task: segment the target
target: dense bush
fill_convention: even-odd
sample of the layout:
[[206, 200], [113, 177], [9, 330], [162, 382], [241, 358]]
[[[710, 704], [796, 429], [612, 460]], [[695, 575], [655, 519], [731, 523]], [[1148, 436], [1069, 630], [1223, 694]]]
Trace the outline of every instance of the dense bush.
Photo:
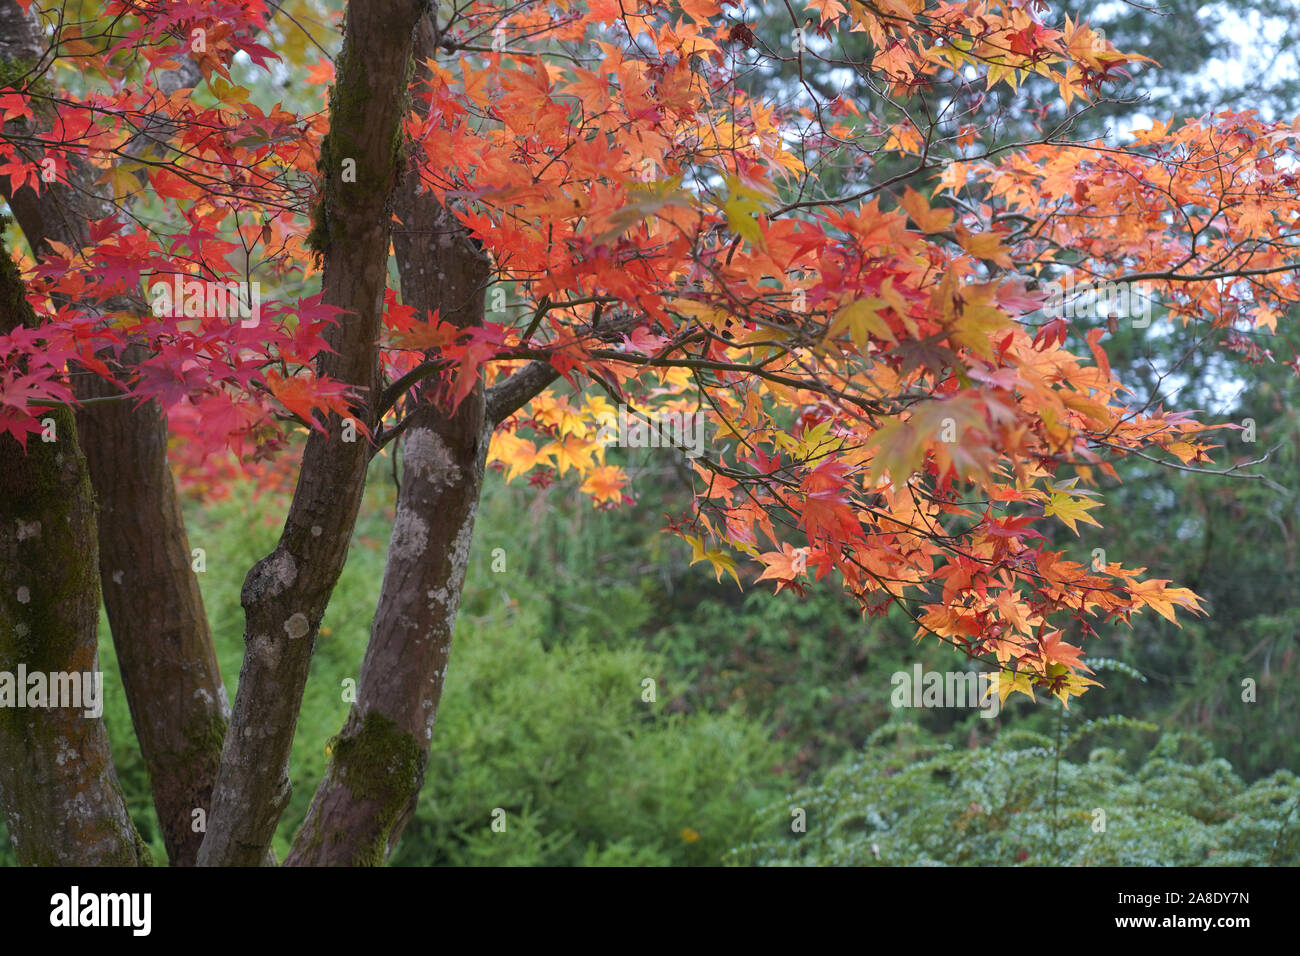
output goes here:
[[[961, 750], [921, 735], [912, 724], [883, 727], [860, 755], [831, 769], [817, 785], [803, 788], [762, 812], [764, 836], [729, 855], [730, 863], [772, 865], [1082, 865], [1093, 866], [1296, 865], [1300, 859], [1300, 779], [1286, 770], [1246, 786], [1203, 740], [1184, 734], [1164, 734], [1140, 757], [1109, 747], [1093, 746], [1086, 760], [1058, 759], [1054, 739], [1021, 731], [1004, 731], [993, 745]], [[1096, 731], [1135, 724], [1119, 717], [1087, 724], [1062, 745], [1077, 745]], [[792, 832], [792, 810], [806, 813], [806, 832]]]
[[[772, 773], [782, 756], [758, 723], [732, 715], [664, 715], [662, 698], [653, 703], [642, 700], [642, 681], [660, 678], [662, 663], [643, 651], [576, 646], [547, 650], [525, 632], [504, 628], [469, 634], [454, 657], [458, 678], [448, 686], [436, 727], [434, 747], [417, 815], [407, 830], [394, 864], [532, 864], [569, 865], [585, 863], [716, 864], [764, 803], [775, 797], [786, 782]], [[505, 833], [489, 826], [494, 808], [507, 810]]]

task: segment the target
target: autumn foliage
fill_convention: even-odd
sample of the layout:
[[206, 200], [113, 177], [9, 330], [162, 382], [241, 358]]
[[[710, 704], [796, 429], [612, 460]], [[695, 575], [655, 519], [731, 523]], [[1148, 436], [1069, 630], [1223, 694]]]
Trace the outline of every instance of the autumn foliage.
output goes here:
[[[797, 592], [828, 579], [851, 591], [868, 615], [898, 606], [927, 634], [998, 666], [1006, 693], [1046, 691], [1066, 701], [1094, 684], [1082, 653], [1094, 628], [1148, 610], [1168, 618], [1200, 610], [1194, 593], [1117, 562], [1085, 566], [1049, 545], [1056, 524], [1082, 534], [1104, 514], [1098, 484], [1130, 453], [1199, 468], [1212, 461], [1214, 425], [1132, 395], [1109, 368], [1106, 333], [1048, 313], [1044, 283], [1067, 276], [1145, 285], [1171, 320], [1198, 324], [1252, 361], [1265, 356], [1255, 331], [1272, 329], [1294, 299], [1295, 127], [1246, 113], [1136, 131], [1127, 144], [1071, 142], [1065, 117], [1151, 64], [1041, 3], [811, 0], [779, 36], [763, 35], [752, 5], [706, 0], [471, 4], [442, 35], [394, 149], [492, 257], [485, 320], [472, 326], [417, 312], [390, 288], [384, 312], [382, 374], [402, 387], [385, 394], [379, 428], [361, 440], [393, 443], [418, 400], [455, 409], [477, 385], [503, 382], [531, 361], [548, 363], [560, 378], [495, 430], [488, 461], [511, 481], [576, 481], [597, 507], [617, 507], [635, 490], [598, 432], [621, 403], [646, 417], [702, 411], [708, 424], [705, 454], [692, 462], [695, 506], [668, 524], [721, 579]], [[178, 477], [210, 492], [231, 453], [255, 468], [293, 458], [294, 436], [348, 410], [346, 387], [314, 370], [325, 327], [348, 318], [319, 303], [320, 190], [349, 157], [322, 153], [333, 64], [264, 2], [111, 2], [51, 29], [52, 63], [6, 66], [1, 102], [0, 177], [39, 194], [75, 160], [94, 167], [108, 207], [84, 246], [20, 261], [39, 324], [0, 338], [0, 431], [30, 442], [51, 405], [74, 402], [70, 374], [112, 380], [125, 401], [157, 400], [171, 420]], [[155, 314], [148, 289], [179, 274], [184, 281], [259, 282], [265, 291], [257, 324], [204, 313]], [[984, 119], [985, 98], [1029, 95], [1056, 98], [1035, 142], [998, 143]], [[834, 99], [799, 90], [799, 74], [844, 63], [842, 43], [873, 51]], [[762, 62], [789, 70], [792, 92], [782, 99], [744, 93], [743, 75]], [[322, 94], [314, 112], [287, 108], [273, 92], [284, 69]], [[145, 348], [138, 363], [118, 362], [129, 345]]]

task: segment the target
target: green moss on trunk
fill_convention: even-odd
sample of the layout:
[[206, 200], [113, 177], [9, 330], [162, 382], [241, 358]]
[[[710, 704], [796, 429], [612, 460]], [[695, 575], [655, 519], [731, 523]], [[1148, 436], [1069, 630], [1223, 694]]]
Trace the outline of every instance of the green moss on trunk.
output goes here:
[[370, 844], [360, 851], [354, 865], [381, 866], [385, 858], [388, 839], [393, 825], [420, 785], [425, 759], [424, 749], [412, 735], [401, 730], [387, 717], [374, 711], [367, 713], [358, 730], [335, 737], [331, 743], [334, 768], [356, 802], [373, 801], [380, 806], [378, 831]]

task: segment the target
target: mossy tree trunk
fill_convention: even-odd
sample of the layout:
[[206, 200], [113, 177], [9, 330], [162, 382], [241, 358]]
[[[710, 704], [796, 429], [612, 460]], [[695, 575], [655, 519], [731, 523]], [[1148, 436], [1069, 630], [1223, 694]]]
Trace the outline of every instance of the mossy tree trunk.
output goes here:
[[[103, 596], [132, 720], [150, 778], [153, 798], [171, 866], [193, 866], [204, 834], [196, 824], [195, 810], [208, 811], [230, 713], [229, 699], [221, 677], [204, 605], [192, 564], [191, 551], [174, 479], [167, 461], [167, 425], [155, 402], [136, 408], [130, 401], [87, 406], [77, 412], [77, 424], [99, 505], [99, 565]], [[113, 390], [101, 380], [85, 380], [77, 395], [84, 399]]]
[[[167, 425], [156, 402], [119, 401], [89, 405], [77, 411], [79, 436], [98, 503], [100, 573], [103, 596], [134, 727], [151, 780], [153, 797], [170, 863], [174, 866], [193, 865], [204, 833], [195, 827], [195, 810], [208, 808], [230, 710], [197, 580], [175, 483], [167, 462]], [[90, 170], [77, 157], [69, 157], [66, 182], [46, 183], [39, 195], [26, 187], [13, 191], [8, 179], [0, 176], [0, 188], [34, 253], [46, 253], [52, 240], [77, 250], [87, 242], [92, 222], [113, 216], [113, 206], [97, 197], [98, 170]], [[26, 15], [13, 0], [0, 0], [0, 62], [53, 64], [32, 8]], [[106, 398], [121, 392], [114, 385], [88, 373], [75, 377], [78, 398]], [[164, 85], [192, 84], [199, 74], [191, 66], [187, 77], [180, 69], [164, 76]], [[128, 363], [144, 357], [144, 351], [131, 347], [124, 356]], [[29, 120], [21, 131], [28, 135], [37, 131]], [[150, 133], [155, 142], [165, 131], [157, 126]], [[34, 124], [44, 126], [40, 104]]]
[[[328, 768], [286, 863], [293, 865], [382, 865], [414, 808], [428, 758], [428, 748], [450, 652], [452, 633], [465, 575], [488, 445], [483, 388], [478, 385], [451, 415], [417, 391], [401, 441], [401, 477], [380, 597], [357, 687], [357, 700], [332, 747]], [[488, 268], [486, 257], [464, 235], [460, 225], [426, 194], [415, 196], [416, 175], [411, 175], [400, 190], [396, 214], [404, 226], [395, 238], [404, 301], [422, 313], [439, 308], [440, 319], [465, 327], [482, 323]]]
[[[339, 735], [334, 739], [327, 769], [286, 865], [380, 865], [387, 859], [415, 808], [427, 764], [430, 741], [449, 663], [453, 631], [466, 573], [490, 435], [496, 424], [556, 378], [553, 370], [537, 362], [512, 379], [508, 400], [498, 392], [491, 407], [480, 383], [453, 412], [436, 403], [430, 391], [419, 387], [404, 406], [400, 483], [382, 587], [357, 688], [357, 698]], [[398, 190], [394, 209], [402, 226], [394, 232], [394, 245], [404, 304], [462, 328], [482, 325], [491, 262], [451, 213], [420, 187], [418, 167], [411, 169]], [[426, 59], [436, 56], [438, 45], [432, 20], [425, 17], [416, 32], [416, 82], [428, 74]]]
[[[9, 434], [0, 435], [0, 673], [8, 676], [14, 699], [0, 698], [0, 802], [18, 861], [24, 865], [137, 865], [152, 862], [130, 819], [115, 771], [104, 724], [83, 692], [94, 687], [98, 672], [97, 635], [99, 600], [96, 528], [93, 493], [70, 410], [59, 407], [44, 414], [45, 433], [28, 438], [26, 449]], [[7, 250], [0, 244], [0, 334], [8, 334], [21, 325], [34, 327], [37, 320], [24, 299], [21, 280]], [[71, 689], [54, 675], [73, 675], [81, 682], [76, 706], [15, 706], [38, 702], [27, 693], [36, 693], [44, 683], [44, 704], [67, 704], [71, 701], [53, 696], [54, 686]], [[38, 680], [17, 680], [23, 673]], [[98, 703], [102, 710], [102, 675]]]
[[391, 199], [397, 180], [413, 31], [425, 5], [415, 0], [352, 0], [348, 6], [343, 45], [330, 98], [330, 128], [319, 159], [323, 191], [311, 240], [324, 257], [322, 301], [345, 311], [325, 336], [331, 350], [318, 357], [319, 372], [353, 386], [355, 430], [335, 417], [308, 438], [287, 519], [276, 549], [251, 569], [240, 597], [245, 611], [245, 656], [199, 861], [200, 865], [257, 865], [263, 861], [290, 793], [288, 759], [319, 624], [344, 563], [362, 495], [370, 450], [363, 428], [374, 428], [375, 393], [380, 380], [378, 350], [391, 230]]

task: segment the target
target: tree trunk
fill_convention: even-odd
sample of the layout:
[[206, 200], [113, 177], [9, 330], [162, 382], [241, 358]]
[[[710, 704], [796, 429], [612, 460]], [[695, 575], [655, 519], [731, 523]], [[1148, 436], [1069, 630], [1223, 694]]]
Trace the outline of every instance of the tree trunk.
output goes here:
[[[415, 0], [351, 0], [330, 106], [331, 126], [319, 159], [324, 189], [311, 239], [324, 256], [323, 301], [346, 312], [325, 336], [331, 350], [318, 357], [319, 372], [354, 386], [353, 416], [358, 424], [355, 437], [334, 417], [323, 434], [314, 430], [307, 443], [293, 500], [278, 546], [248, 573], [241, 596], [246, 618], [245, 653], [231, 724], [222, 755], [206, 837], [199, 854], [200, 865], [257, 865], [263, 861], [290, 793], [288, 760], [318, 627], [345, 560], [361, 498], [370, 451], [362, 429], [373, 427], [373, 397], [379, 381], [378, 342], [386, 283], [391, 220], [390, 199], [396, 184], [413, 31], [423, 6]], [[355, 162], [355, 182], [343, 177]]]
[[414, 809], [427, 764], [429, 743], [449, 660], [454, 623], [464, 581], [481, 484], [489, 431], [483, 428], [484, 405], [481, 388], [466, 398], [455, 415], [446, 418], [434, 405], [422, 405], [404, 436], [402, 477], [380, 599], [358, 683], [358, 697], [340, 734], [333, 740], [328, 768], [285, 865], [380, 865], [385, 861]]
[[[332, 743], [329, 764], [285, 865], [382, 865], [413, 810], [424, 776], [430, 739], [449, 658], [453, 628], [467, 565], [487, 449], [483, 389], [477, 385], [453, 415], [433, 404], [422, 388], [402, 439], [402, 473], [381, 592], [358, 682], [357, 697], [342, 730]], [[490, 262], [466, 235], [458, 222], [427, 192], [419, 193], [419, 167], [415, 163], [398, 189], [394, 210], [402, 225], [393, 235], [404, 304], [463, 328], [482, 324]], [[429, 72], [423, 60], [436, 54], [433, 26], [426, 16], [417, 30], [415, 49], [416, 80]]]
[[[430, 740], [449, 662], [455, 620], [464, 582], [491, 432], [499, 419], [491, 418], [481, 383], [452, 414], [432, 401], [431, 389], [421, 389], [402, 439], [402, 473], [381, 593], [358, 683], [357, 699], [332, 747], [328, 767], [285, 865], [380, 865], [387, 859], [415, 808], [427, 764]], [[394, 233], [394, 246], [405, 304], [463, 328], [482, 324], [491, 262], [451, 213], [428, 192], [420, 192], [418, 169], [412, 169], [399, 189], [395, 211], [403, 226]], [[437, 53], [436, 35], [427, 17], [416, 32], [417, 79], [428, 72], [424, 61]], [[532, 370], [533, 395], [555, 377]]]
[[[204, 833], [195, 829], [194, 810], [208, 808], [230, 711], [190, 553], [174, 480], [167, 464], [167, 425], [155, 401], [136, 408], [129, 400], [88, 406], [76, 413], [79, 436], [97, 498], [101, 587], [135, 731], [151, 780], [153, 796], [171, 866], [193, 865]], [[88, 241], [90, 222], [112, 216], [113, 206], [96, 198], [95, 172], [74, 160], [68, 166], [69, 183], [47, 183], [38, 196], [28, 187], [14, 192], [5, 178], [3, 192], [35, 255], [47, 253], [51, 239], [77, 250]], [[31, 14], [23, 14], [12, 0], [0, 0], [0, 61], [32, 63], [45, 57], [45, 41]], [[85, 373], [76, 378], [76, 392], [83, 399], [119, 394], [110, 383]], [[167, 86], [194, 80], [196, 69], [187, 78], [174, 71]]]
[[[30, 435], [25, 450], [10, 434], [0, 435], [0, 683], [0, 801], [18, 861], [23, 865], [146, 865], [152, 861], [129, 816], [112, 761], [108, 738], [102, 720], [102, 680], [96, 652], [99, 598], [94, 498], [70, 410], [59, 407], [43, 415], [54, 441]], [[20, 325], [35, 326], [35, 317], [24, 298], [21, 279], [6, 249], [0, 246], [0, 334], [8, 334]], [[74, 707], [68, 699], [30, 698], [44, 682], [46, 694], [73, 689], [55, 676], [79, 680]]]
[[[153, 798], [171, 866], [193, 866], [204, 835], [196, 826], [195, 809], [207, 813], [231, 711], [196, 576], [174, 479], [167, 463], [167, 425], [154, 401], [136, 409], [128, 402], [113, 402], [80, 409], [76, 420], [99, 504], [99, 546], [101, 585], [132, 720], [150, 776]], [[112, 387], [98, 379], [85, 381], [77, 395], [82, 398], [110, 392]]]

